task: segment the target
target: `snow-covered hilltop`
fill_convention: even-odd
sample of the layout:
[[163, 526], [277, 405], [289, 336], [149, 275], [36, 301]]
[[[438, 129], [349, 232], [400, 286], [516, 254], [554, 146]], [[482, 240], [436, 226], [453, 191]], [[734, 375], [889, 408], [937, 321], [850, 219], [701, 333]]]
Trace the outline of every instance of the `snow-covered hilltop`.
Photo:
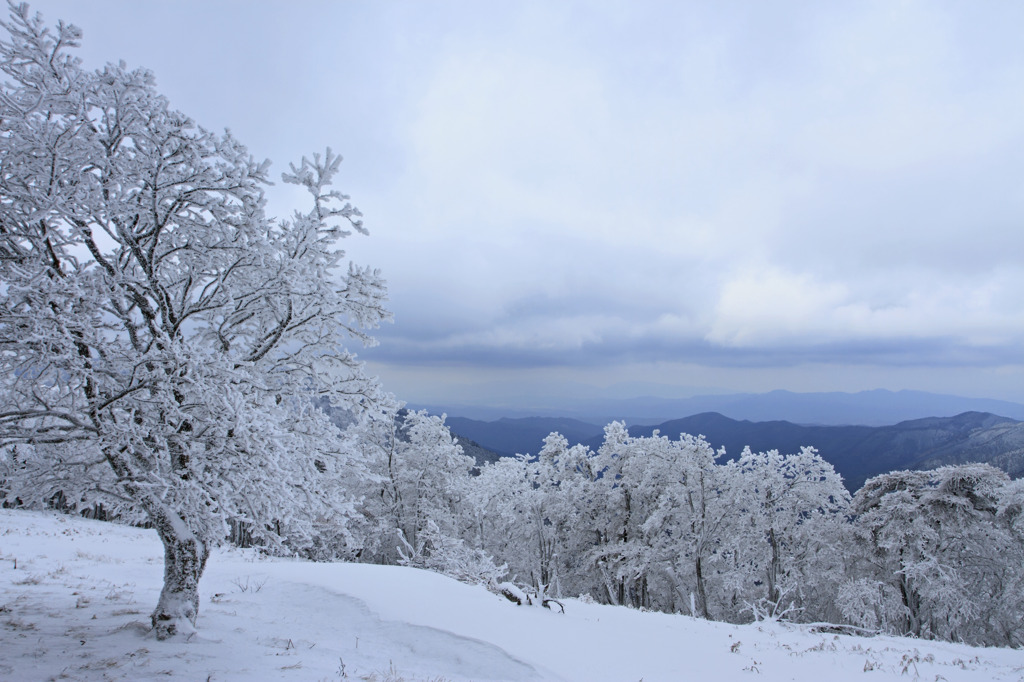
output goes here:
[[0, 678], [14, 680], [70, 679], [295, 680], [678, 680], [683, 679], [842, 680], [1020, 680], [1024, 675], [1024, 651], [886, 637], [855, 637], [778, 623], [735, 625], [567, 600], [564, 614], [538, 607], [519, 607], [485, 590], [413, 568], [256, 558], [253, 553], [234, 549], [215, 551], [200, 588], [203, 605], [196, 635], [157, 643], [149, 628], [147, 613], [160, 590], [161, 545], [154, 532], [43, 512], [1, 510], [0, 525]]

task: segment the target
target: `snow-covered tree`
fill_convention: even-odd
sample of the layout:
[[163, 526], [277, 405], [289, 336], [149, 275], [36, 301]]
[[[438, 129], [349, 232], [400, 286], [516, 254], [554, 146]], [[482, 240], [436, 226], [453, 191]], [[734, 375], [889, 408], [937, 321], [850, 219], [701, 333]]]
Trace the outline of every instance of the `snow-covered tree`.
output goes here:
[[705, 440], [684, 434], [674, 442], [656, 432], [650, 437], [631, 437], [622, 423], [612, 423], [606, 428], [605, 439], [595, 461], [602, 474], [596, 486], [601, 492], [595, 518], [598, 541], [588, 554], [593, 565], [601, 574], [609, 601], [670, 611], [683, 611], [710, 618], [708, 587], [712, 574], [711, 564], [721, 558], [721, 539], [728, 534], [732, 508], [728, 501], [731, 492], [723, 475], [725, 470], [715, 464], [715, 453]]
[[717, 455], [704, 438], [681, 433], [679, 441], [670, 442], [662, 437], [661, 455], [651, 465], [666, 467], [668, 473], [663, 476], [656, 504], [642, 527], [652, 548], [656, 550], [658, 568], [669, 577], [671, 592], [667, 603], [671, 611], [680, 610], [674, 601], [677, 595], [683, 599], [684, 608], [692, 615], [707, 619], [724, 614], [712, 605], [717, 592], [718, 600], [722, 603], [725, 590], [720, 580], [729, 570], [731, 555], [728, 539], [735, 534], [736, 511], [740, 504], [735, 498], [737, 488], [730, 478], [731, 468], [715, 464]]
[[600, 472], [595, 522], [596, 542], [587, 560], [600, 574], [607, 599], [612, 603], [639, 607], [648, 605], [648, 580], [651, 556], [642, 528], [652, 508], [659, 489], [664, 486], [664, 477], [670, 475], [664, 466], [653, 466], [665, 457], [652, 456], [652, 451], [660, 448], [663, 443], [630, 436], [624, 422], [613, 422], [605, 427], [604, 440], [596, 455], [596, 466]]
[[360, 405], [377, 399], [378, 388], [341, 344], [347, 338], [371, 344], [365, 331], [386, 318], [384, 284], [376, 271], [345, 264], [340, 223], [365, 233], [357, 210], [329, 186], [341, 159], [329, 151], [295, 166], [282, 178], [311, 192], [311, 210], [277, 222], [263, 212], [268, 163], [257, 163], [229, 133], [213, 134], [171, 107], [157, 91], [151, 73], [113, 64], [93, 73], [70, 54], [81, 33], [66, 23], [51, 29], [19, 5], [3, 25], [9, 35], [0, 44], [0, 320], [0, 444], [8, 476], [41, 471], [70, 496], [103, 494], [146, 516], [165, 546], [165, 584], [151, 621], [161, 638], [194, 625], [198, 607], [197, 585], [212, 545], [224, 536], [228, 519], [247, 519], [255, 531], [273, 539], [284, 523], [301, 535], [310, 523], [292, 510], [309, 509], [317, 490], [312, 481], [339, 460], [328, 421], [311, 401], [324, 397], [335, 405]]
[[588, 545], [582, 510], [588, 499], [588, 485], [591, 480], [586, 465], [591, 455], [589, 449], [582, 445], [570, 446], [563, 436], [553, 433], [545, 438], [543, 446], [537, 456], [522, 454], [486, 465], [472, 482], [474, 505], [473, 537], [499, 560], [505, 563], [514, 579], [528, 584], [540, 594], [561, 595], [567, 590], [579, 594], [581, 576], [574, 565]]
[[1019, 484], [1010, 482], [1005, 473], [985, 464], [970, 464], [920, 472], [900, 471], [871, 478], [853, 499], [859, 572], [840, 592], [842, 606], [852, 621], [898, 634], [965, 641], [977, 644], [1021, 646], [1024, 641], [1019, 613], [1024, 605], [1024, 543], [1014, 524], [1019, 508]]
[[444, 416], [434, 416], [422, 411], [407, 411], [396, 401], [389, 399], [367, 414], [365, 418], [347, 429], [345, 435], [346, 449], [358, 454], [358, 475], [347, 479], [349, 496], [360, 499], [356, 507], [358, 518], [351, 526], [358, 550], [351, 558], [374, 563], [411, 565], [435, 570], [468, 582], [486, 582], [501, 573], [481, 547], [466, 541], [473, 538], [473, 512], [470, 489], [475, 461], [465, 454], [444, 423]]
[[739, 503], [736, 510], [739, 531], [732, 538], [742, 544], [737, 549], [737, 573], [748, 573], [744, 580], [749, 602], [758, 615], [777, 615], [792, 606], [802, 607], [809, 592], [816, 583], [829, 583], [838, 576], [833, 572], [840, 568], [838, 552], [829, 552], [834, 528], [849, 504], [850, 496], [832, 465], [821, 458], [813, 448], [805, 447], [798, 454], [782, 455], [776, 450], [756, 454], [746, 448], [734, 466], [739, 474], [731, 478], [737, 489]]

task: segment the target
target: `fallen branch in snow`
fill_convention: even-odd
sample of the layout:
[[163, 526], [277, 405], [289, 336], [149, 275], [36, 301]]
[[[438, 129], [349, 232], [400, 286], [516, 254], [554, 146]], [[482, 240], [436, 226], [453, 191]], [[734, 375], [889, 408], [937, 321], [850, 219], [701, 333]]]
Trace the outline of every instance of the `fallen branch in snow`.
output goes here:
[[561, 613], [565, 614], [565, 608], [563, 603], [557, 599], [545, 596], [534, 594], [527, 590], [522, 589], [514, 583], [510, 582], [504, 582], [490, 585], [491, 591], [504, 597], [510, 601], [518, 605], [541, 605], [548, 609], [552, 609], [551, 604], [556, 604], [559, 608]]
[[530, 604], [529, 597], [519, 588], [515, 584], [508, 582], [504, 582], [496, 585], [494, 589], [496, 593], [501, 595], [510, 601], [521, 606], [525, 603]]
[[842, 634], [856, 636], [875, 636], [881, 633], [876, 629], [871, 629], [845, 624], [836, 624], [824, 622], [803, 624], [811, 633]]
[[542, 603], [545, 608], [552, 609], [550, 604], [553, 603], [558, 605], [560, 609], [560, 612], [564, 614], [565, 612], [564, 604], [557, 599], [549, 598], [545, 598]]

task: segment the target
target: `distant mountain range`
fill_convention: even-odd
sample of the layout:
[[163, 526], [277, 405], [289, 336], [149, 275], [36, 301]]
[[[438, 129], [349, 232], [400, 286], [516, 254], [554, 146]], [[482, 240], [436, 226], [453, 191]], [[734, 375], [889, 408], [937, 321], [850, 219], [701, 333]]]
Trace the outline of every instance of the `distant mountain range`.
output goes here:
[[[631, 435], [651, 435], [655, 427], [664, 435], [675, 440], [681, 433], [702, 434], [714, 448], [726, 447], [727, 459], [738, 457], [746, 445], [755, 451], [778, 450], [783, 453], [794, 453], [804, 446], [813, 446], [843, 477], [848, 489], [855, 492], [870, 477], [893, 470], [934, 468], [945, 465], [972, 462], [986, 462], [1004, 469], [1013, 477], [1024, 475], [1024, 422], [986, 413], [968, 412], [951, 417], [915, 419], [881, 427], [857, 426], [803, 426], [784, 421], [756, 422], [733, 420], [716, 413], [706, 413], [664, 423], [656, 427], [638, 426], [629, 428]], [[595, 439], [588, 444], [599, 446], [601, 440]]]
[[[784, 453], [794, 453], [804, 446], [813, 446], [843, 477], [848, 488], [853, 492], [872, 476], [897, 469], [922, 469], [968, 462], [987, 462], [1017, 477], [1024, 475], [1024, 422], [984, 412], [972, 411], [949, 417], [932, 417], [909, 420], [886, 426], [807, 426], [779, 420], [758, 422], [734, 419], [712, 412], [666, 421], [657, 425], [634, 425], [628, 429], [633, 436], [650, 436], [656, 428], [664, 436], [675, 439], [682, 433], [703, 435], [715, 449], [726, 448], [726, 459], [738, 457], [746, 445], [755, 451], [779, 450]], [[573, 419], [536, 417], [515, 419], [508, 418], [487, 422], [451, 416], [447, 421], [452, 433], [478, 443], [484, 452], [473, 451], [479, 460], [487, 457], [487, 450], [503, 455], [539, 452], [544, 437], [557, 430], [572, 443], [583, 443], [596, 450], [603, 440], [603, 426]]]
[[688, 415], [716, 412], [736, 420], [765, 421], [784, 420], [799, 424], [885, 426], [908, 420], [930, 417], [949, 417], [969, 411], [985, 412], [1024, 421], [1024, 405], [1008, 401], [969, 398], [916, 391], [873, 390], [855, 393], [796, 393], [782, 390], [759, 394], [704, 395], [680, 399], [641, 397], [621, 399], [596, 398], [576, 400], [570, 407], [526, 410], [488, 407], [477, 405], [410, 405], [410, 409], [427, 409], [432, 413], [489, 421], [505, 418], [544, 417], [561, 419], [568, 418], [587, 423], [602, 425], [617, 419], [632, 424], [656, 424]]
[[566, 437], [571, 444], [586, 442], [603, 433], [603, 426], [568, 418], [533, 417], [529, 418], [504, 418], [489, 422], [459, 417], [448, 417], [446, 423], [452, 432], [502, 456], [511, 456], [521, 453], [536, 454], [542, 446], [544, 437], [556, 431]]

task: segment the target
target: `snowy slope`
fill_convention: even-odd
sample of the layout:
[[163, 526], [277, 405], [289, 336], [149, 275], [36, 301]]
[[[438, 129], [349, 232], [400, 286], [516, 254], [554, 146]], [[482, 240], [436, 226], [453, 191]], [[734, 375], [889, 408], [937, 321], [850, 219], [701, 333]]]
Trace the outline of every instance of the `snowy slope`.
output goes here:
[[566, 600], [566, 614], [530, 607], [518, 607], [486, 591], [431, 573], [408, 568], [259, 559], [247, 551], [216, 551], [203, 578], [199, 633], [187, 641], [157, 642], [147, 631], [146, 620], [160, 590], [162, 551], [154, 532], [42, 513], [0, 510], [0, 680], [180, 679], [185, 680], [640, 680], [758, 679], [763, 680], [1024, 680], [1024, 652], [884, 637], [862, 638], [813, 633], [803, 628], [776, 624], [736, 626]]

